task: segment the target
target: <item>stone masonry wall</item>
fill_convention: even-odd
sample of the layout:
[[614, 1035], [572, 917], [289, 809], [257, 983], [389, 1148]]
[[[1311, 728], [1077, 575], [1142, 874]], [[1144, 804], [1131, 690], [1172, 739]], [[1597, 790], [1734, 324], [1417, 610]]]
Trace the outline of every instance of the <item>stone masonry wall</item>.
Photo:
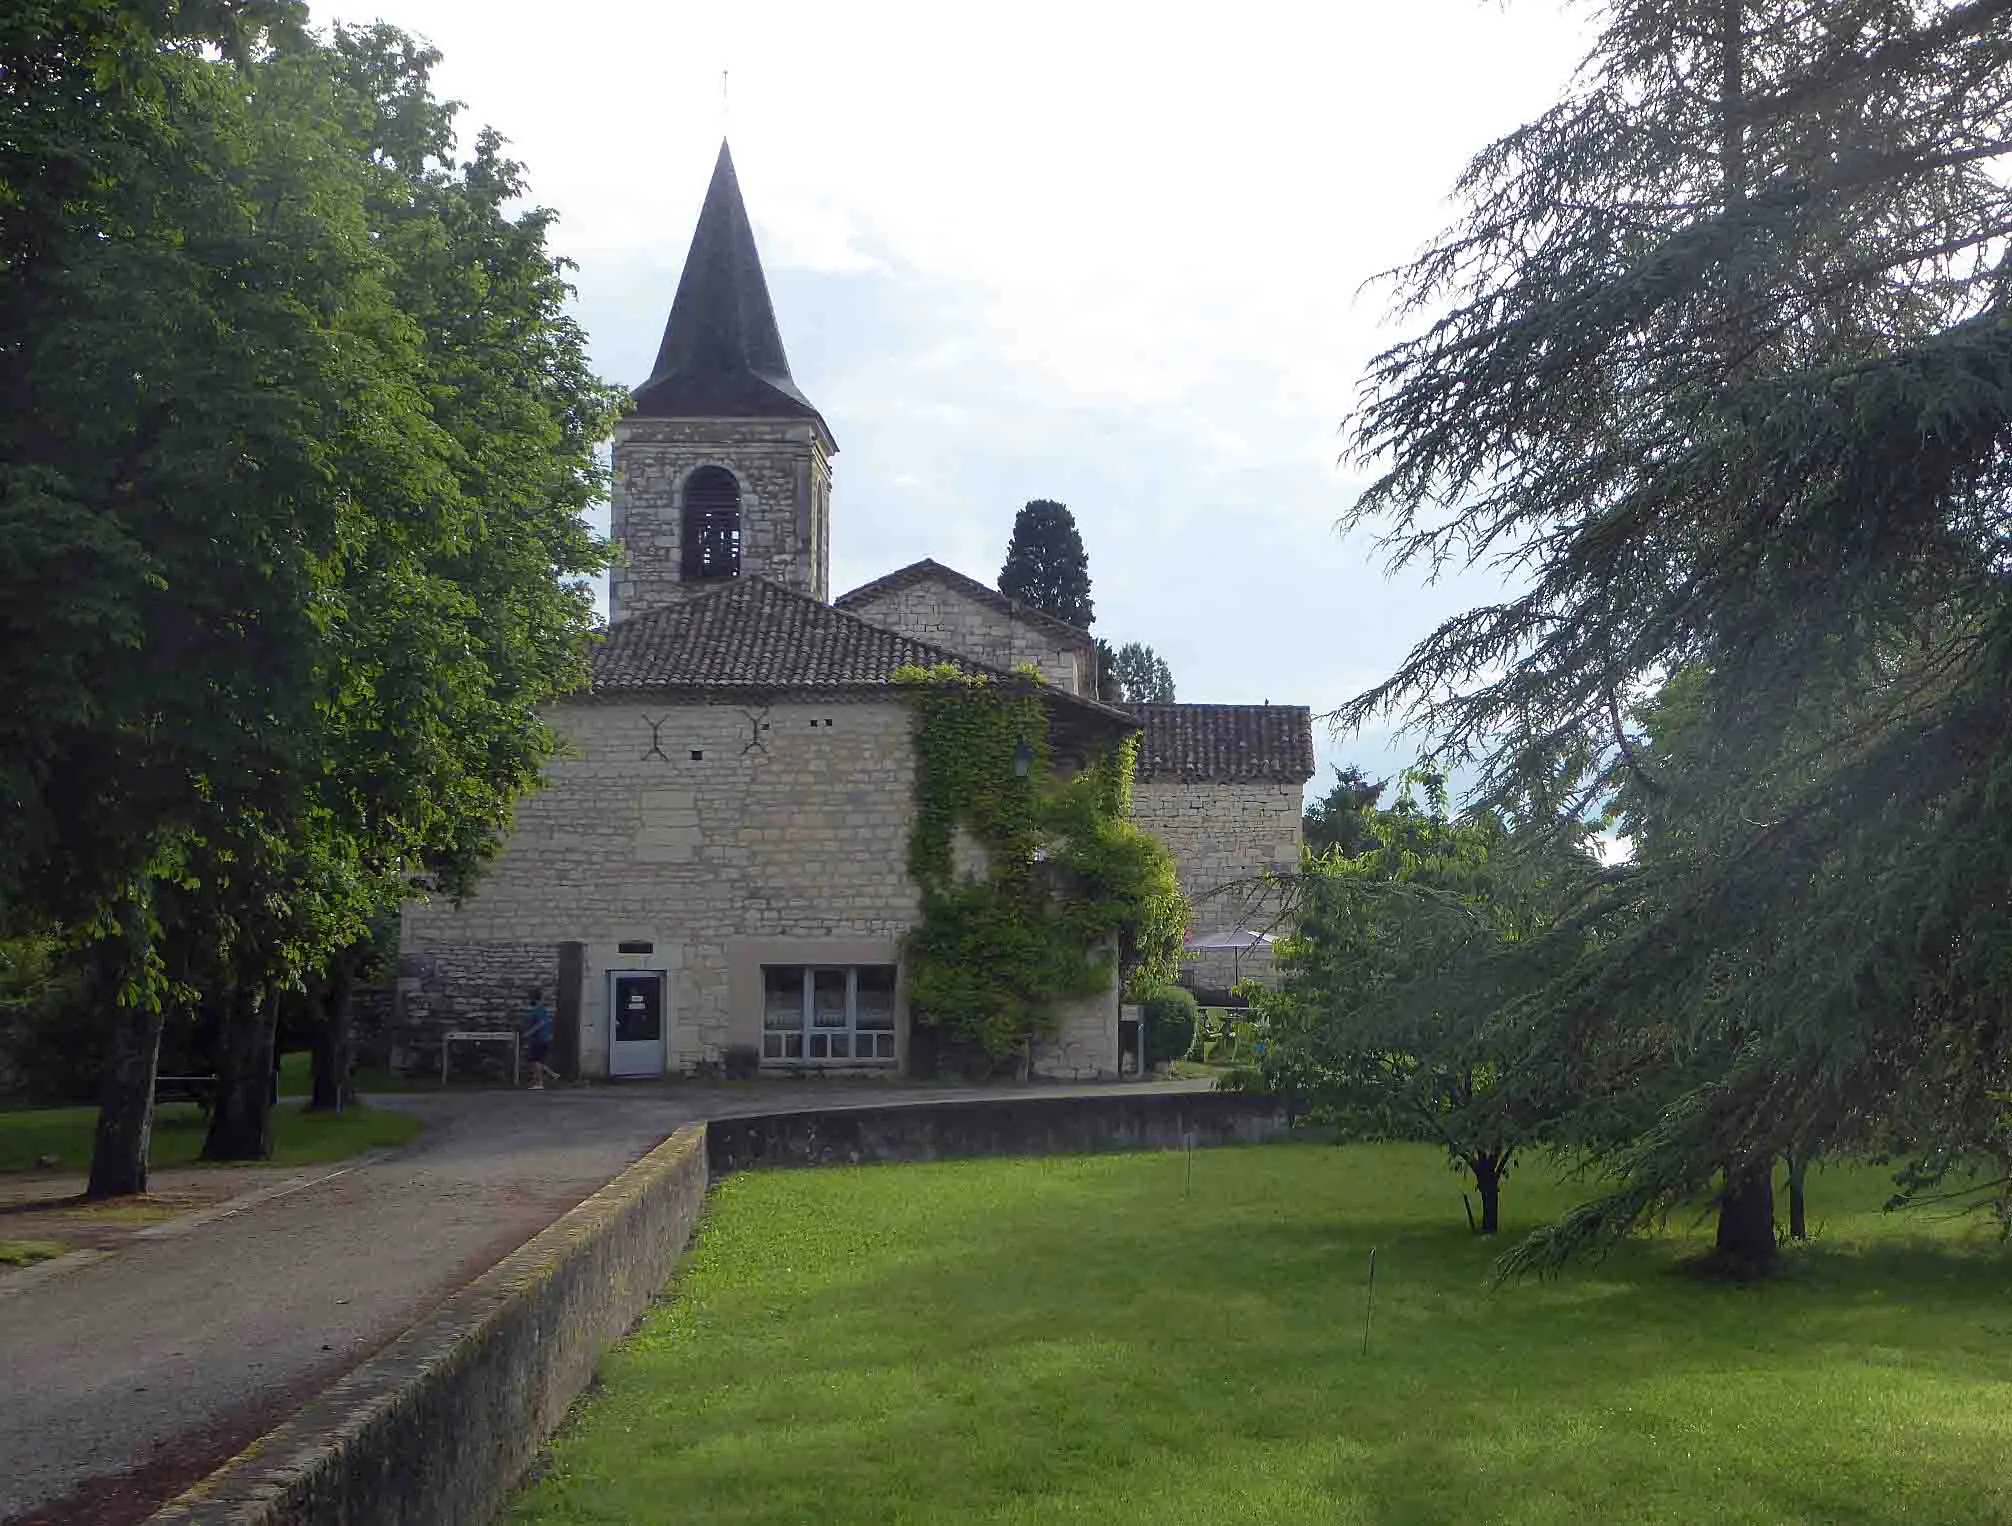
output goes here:
[[[438, 1034], [453, 1028], [496, 1031], [521, 1028], [534, 1004], [528, 993], [536, 987], [539, 1001], [550, 1008], [556, 1001], [557, 943], [485, 943], [433, 949], [401, 948], [393, 1006], [395, 1017], [388, 1034], [389, 1062], [395, 1070], [438, 1072]], [[359, 1043], [371, 1028], [359, 1021]]]
[[[548, 786], [521, 804], [512, 838], [469, 902], [414, 903], [403, 916], [401, 955], [410, 975], [401, 1027], [467, 1025], [526, 983], [531, 966], [555, 971], [557, 944], [574, 939], [589, 945], [582, 1039], [584, 1069], [595, 1074], [607, 1064], [606, 971], [617, 966], [665, 970], [672, 1069], [716, 1058], [727, 1043], [759, 1041], [759, 1001], [741, 993], [738, 1031], [729, 991], [729, 945], [752, 939], [826, 939], [890, 949], [917, 917], [918, 899], [904, 862], [913, 806], [911, 716], [902, 702], [776, 704], [770, 708], [603, 700], [562, 704], [551, 716], [573, 750], [548, 769]], [[623, 960], [615, 946], [626, 939], [650, 943], [650, 955]], [[655, 748], [646, 714], [660, 721]]]
[[1048, 682], [1073, 695], [1086, 691], [1090, 658], [1078, 644], [976, 600], [939, 581], [923, 580], [847, 607], [850, 612], [874, 623], [1005, 670], [1030, 662]]
[[733, 473], [739, 485], [742, 520], [742, 572], [771, 579], [822, 600], [828, 598], [830, 463], [815, 424], [807, 420], [729, 420], [630, 418], [617, 424], [613, 448], [612, 533], [627, 555], [610, 573], [610, 619], [624, 619], [666, 606], [713, 583], [685, 584], [681, 574], [681, 527], [684, 481], [700, 466], [719, 466]]
[[[1134, 820], [1165, 843], [1175, 858], [1178, 877], [1191, 906], [1191, 932], [1210, 934], [1241, 926], [1279, 936], [1285, 929], [1271, 925], [1279, 912], [1278, 898], [1249, 884], [1269, 871], [1295, 868], [1302, 842], [1302, 786], [1285, 782], [1192, 782], [1166, 779], [1140, 782], [1134, 790]], [[1227, 953], [1197, 956], [1187, 964], [1199, 986], [1227, 989], [1233, 978], [1270, 980], [1276, 971], [1268, 953], [1235, 958]]]
[[1119, 993], [1115, 983], [1105, 992], [1095, 997], [1058, 1004], [1054, 1035], [1035, 1044], [1029, 1061], [1035, 1074], [1055, 1079], [1078, 1081], [1115, 1078], [1118, 1073]]
[[[919, 896], [905, 866], [913, 809], [912, 713], [902, 700], [777, 703], [768, 708], [607, 700], [566, 703], [551, 715], [572, 749], [549, 767], [546, 787], [522, 802], [511, 841], [466, 903], [418, 902], [405, 908], [391, 1047], [402, 1068], [431, 1069], [446, 1028], [521, 1028], [530, 1006], [529, 987], [554, 1004], [559, 944], [587, 945], [580, 1056], [585, 1074], [606, 1075], [609, 1063], [608, 976], [622, 968], [665, 973], [669, 1069], [721, 1060], [727, 1045], [760, 1043], [763, 964], [898, 964], [900, 941], [919, 916]], [[1034, 1057], [1038, 1073], [1078, 1079], [1115, 1072], [1116, 990], [1070, 1007], [1055, 1040]], [[896, 1008], [904, 1058], [907, 1028], [905, 978], [897, 977]]]

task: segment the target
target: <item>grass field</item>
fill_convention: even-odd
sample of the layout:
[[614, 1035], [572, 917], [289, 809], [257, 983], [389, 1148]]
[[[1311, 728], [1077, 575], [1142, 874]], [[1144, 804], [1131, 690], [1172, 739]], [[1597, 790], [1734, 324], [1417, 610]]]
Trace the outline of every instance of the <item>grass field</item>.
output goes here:
[[[795, 1522], [1394, 1523], [1980, 1522], [2012, 1519], [2012, 1258], [1976, 1219], [1879, 1213], [1885, 1180], [1866, 1169], [1812, 1173], [1813, 1245], [1794, 1254], [1782, 1279], [1757, 1289], [1702, 1285], [1673, 1270], [1695, 1241], [1688, 1225], [1557, 1280], [1488, 1288], [1492, 1247], [1466, 1233], [1455, 1176], [1422, 1147], [1287, 1145], [1196, 1153], [1189, 1196], [1180, 1155], [1137, 1155], [740, 1174], [721, 1184], [678, 1289], [603, 1366], [605, 1384], [557, 1440], [551, 1471], [508, 1514], [514, 1523]], [[1511, 1178], [1504, 1211], [1511, 1234], [1569, 1199], [1534, 1166]], [[1379, 1270], [1374, 1323], [1363, 1355], [1365, 1268], [1373, 1245]]]
[[[275, 1149], [270, 1165], [293, 1166], [345, 1158], [365, 1150], [407, 1142], [421, 1130], [417, 1119], [384, 1108], [352, 1107], [339, 1116], [305, 1113], [298, 1104], [283, 1099], [274, 1114]], [[62, 1169], [80, 1171], [88, 1168], [97, 1110], [93, 1107], [0, 1110], [0, 1172], [32, 1169], [39, 1157], [56, 1156]], [[168, 1103], [156, 1109], [150, 1162], [157, 1168], [195, 1163], [208, 1127], [192, 1103]]]
[[[431, 1077], [421, 1082], [389, 1070], [361, 1066], [351, 1074], [355, 1093], [366, 1094], [437, 1089]], [[282, 1055], [279, 1070], [279, 1092], [282, 1097], [307, 1097], [312, 1091], [312, 1056], [307, 1050], [288, 1051]]]

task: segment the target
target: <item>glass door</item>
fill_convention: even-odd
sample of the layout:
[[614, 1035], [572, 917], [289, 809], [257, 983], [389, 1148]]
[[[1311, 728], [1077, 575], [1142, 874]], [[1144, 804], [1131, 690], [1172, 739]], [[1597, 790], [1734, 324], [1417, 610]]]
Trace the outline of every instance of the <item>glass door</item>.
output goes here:
[[667, 1057], [665, 997], [666, 979], [663, 971], [614, 971], [609, 974], [611, 1027], [610, 1074], [616, 1077], [660, 1076], [665, 1073]]

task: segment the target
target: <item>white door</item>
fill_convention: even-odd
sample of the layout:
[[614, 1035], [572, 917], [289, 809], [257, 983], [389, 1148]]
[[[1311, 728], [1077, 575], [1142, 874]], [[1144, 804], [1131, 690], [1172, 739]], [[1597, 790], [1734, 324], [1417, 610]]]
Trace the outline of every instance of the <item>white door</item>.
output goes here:
[[665, 1072], [667, 1049], [666, 976], [662, 971], [614, 971], [609, 975], [609, 1007], [611, 1022], [610, 1075], [617, 1077], [661, 1076]]

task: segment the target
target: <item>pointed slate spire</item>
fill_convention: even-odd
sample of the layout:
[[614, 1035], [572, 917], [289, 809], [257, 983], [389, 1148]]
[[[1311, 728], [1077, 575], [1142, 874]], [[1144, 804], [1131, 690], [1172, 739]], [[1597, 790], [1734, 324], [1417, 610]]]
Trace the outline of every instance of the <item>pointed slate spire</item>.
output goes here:
[[723, 140], [653, 372], [635, 394], [637, 415], [656, 417], [803, 417], [824, 422], [793, 381], [727, 143]]

